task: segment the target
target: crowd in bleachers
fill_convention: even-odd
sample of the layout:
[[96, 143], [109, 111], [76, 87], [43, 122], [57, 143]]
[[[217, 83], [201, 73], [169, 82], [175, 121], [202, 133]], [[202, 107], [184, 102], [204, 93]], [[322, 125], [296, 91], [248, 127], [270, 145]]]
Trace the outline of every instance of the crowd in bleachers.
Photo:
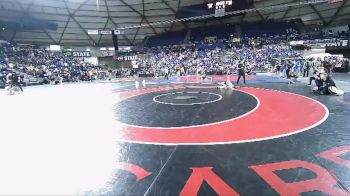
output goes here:
[[[240, 63], [247, 64], [247, 69], [253, 72], [267, 72], [271, 67], [271, 61], [275, 59], [295, 58], [301, 58], [300, 54], [294, 50], [286, 43], [276, 43], [265, 41], [254, 39], [247, 39], [243, 42], [238, 43], [230, 42], [225, 42], [219, 47], [200, 48], [195, 43], [185, 46], [171, 46], [164, 48], [154, 48], [147, 51], [145, 57], [138, 60], [138, 66], [143, 69], [154, 74], [161, 75], [165, 70], [169, 70], [172, 75], [179, 74], [181, 75], [186, 74], [192, 75], [204, 70], [208, 74], [229, 74], [236, 73], [238, 64]], [[215, 43], [205, 43], [209, 46], [213, 45]]]
[[[281, 21], [280, 23], [246, 24], [241, 25], [243, 37], [239, 38], [236, 33], [236, 27], [232, 25], [223, 25], [212, 28], [193, 29], [190, 35], [184, 31], [177, 33], [166, 34], [157, 36], [150, 38], [148, 47], [140, 52], [145, 53], [136, 62], [141, 72], [156, 76], [163, 75], [166, 71], [170, 75], [218, 74], [233, 74], [237, 73], [238, 65], [243, 64], [248, 73], [274, 71], [285, 73], [285, 77], [289, 77], [289, 73], [300, 76], [307, 65], [309, 60], [305, 58], [288, 44], [290, 40], [300, 39], [301, 35], [295, 22], [286, 23]], [[44, 78], [48, 83], [86, 81], [90, 81], [97, 78], [99, 71], [106, 71], [106, 69], [100, 66], [95, 66], [85, 61], [81, 58], [77, 58], [65, 55], [62, 52], [54, 53], [44, 48], [29, 46], [23, 46], [19, 47], [8, 43], [0, 44], [0, 79], [3, 81], [8, 72], [16, 71], [20, 74], [24, 74], [39, 78]], [[313, 59], [312, 65], [320, 65], [335, 66], [344, 63], [339, 59]], [[120, 70], [115, 72], [115, 77], [121, 77], [127, 75], [135, 75], [135, 70]], [[329, 34], [326, 36], [343, 36], [344, 32], [337, 34]], [[181, 42], [186, 35], [188, 38], [187, 43]], [[104, 78], [110, 78], [111, 71]], [[158, 43], [161, 47], [153, 47]]]
[[28, 75], [37, 78], [41, 78], [43, 83], [71, 82], [82, 81], [89, 81], [93, 80], [99, 70], [103, 70], [101, 66], [95, 66], [86, 62], [82, 59], [64, 55], [61, 53], [54, 53], [44, 48], [29, 46], [23, 46], [19, 47], [6, 42], [5, 44], [0, 45], [0, 78], [3, 82], [9, 72], [14, 72], [23, 77]]
[[[270, 71], [276, 68], [275, 64], [279, 62], [284, 64], [284, 70], [286, 70], [286, 64], [294, 69], [296, 63], [299, 62], [304, 65], [306, 61], [301, 55], [289, 45], [289, 41], [300, 40], [304, 40], [305, 47], [311, 47], [314, 43], [319, 44], [326, 44], [329, 42], [337, 42], [333, 39], [343, 38], [349, 36], [349, 32], [344, 31], [335, 33], [331, 31], [324, 32], [319, 29], [317, 35], [302, 34], [297, 25], [302, 21], [278, 22], [269, 21], [260, 23], [245, 23], [240, 25], [241, 36], [237, 35], [236, 26], [227, 24], [208, 27], [204, 27], [191, 30], [189, 40], [185, 39], [184, 33], [178, 34], [176, 37], [174, 32], [167, 38], [171, 41], [174, 37], [178, 40], [180, 35], [184, 41], [182, 44], [171, 44], [164, 47], [165, 42], [157, 42], [157, 37], [153, 37], [151, 41], [153, 46], [158, 46], [151, 49], [147, 49], [145, 57], [138, 60], [138, 65], [143, 71], [157, 75], [162, 75], [165, 70], [170, 71], [170, 75], [195, 74], [204, 70], [207, 74], [225, 74], [236, 73], [238, 64], [246, 64], [247, 69], [253, 72], [261, 72]], [[330, 61], [326, 60], [314, 59], [321, 62], [314, 63], [317, 64]], [[162, 34], [162, 40], [166, 39], [166, 34]]]
[[200, 50], [195, 45], [187, 46], [173, 46], [164, 48], [154, 48], [148, 51], [143, 58], [138, 59], [138, 66], [146, 72], [156, 75], [164, 75], [165, 72], [169, 72], [170, 75], [191, 75], [202, 74], [209, 75], [236, 74], [239, 64], [244, 65], [247, 73], [268, 72], [274, 72], [283, 73], [281, 76], [286, 78], [303, 76], [308, 77], [314, 72], [312, 71], [324, 66], [330, 73], [334, 68], [343, 69], [350, 63], [348, 59], [336, 56], [332, 56], [323, 58], [312, 58], [303, 56], [286, 43], [276, 41], [256, 39], [248, 39], [243, 43], [226, 43], [223, 48], [218, 47], [211, 49]]
[[[267, 37], [274, 36], [272, 37], [281, 36], [285, 36], [285, 37], [289, 36], [292, 38], [297, 37], [300, 35], [300, 31], [297, 26], [296, 21], [292, 21], [290, 22], [274, 22], [254, 23], [246, 23], [241, 25], [241, 29], [242, 33], [245, 37], [263, 37], [263, 36]], [[264, 29], [263, 31], [261, 30]]]

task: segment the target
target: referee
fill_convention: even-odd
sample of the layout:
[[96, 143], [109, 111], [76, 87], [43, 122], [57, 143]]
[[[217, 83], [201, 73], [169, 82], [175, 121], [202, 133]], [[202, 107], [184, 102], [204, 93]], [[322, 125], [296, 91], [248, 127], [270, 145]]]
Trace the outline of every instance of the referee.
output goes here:
[[241, 77], [242, 75], [244, 82], [244, 84], [246, 84], [245, 73], [245, 69], [244, 65], [240, 62], [238, 66], [238, 76], [237, 83], [238, 85]]

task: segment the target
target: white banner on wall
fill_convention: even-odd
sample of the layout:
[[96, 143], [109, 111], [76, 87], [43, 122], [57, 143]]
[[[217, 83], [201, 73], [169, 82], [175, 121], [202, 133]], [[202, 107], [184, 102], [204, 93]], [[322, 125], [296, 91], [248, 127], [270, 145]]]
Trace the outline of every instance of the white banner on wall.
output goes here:
[[90, 51], [73, 51], [72, 54], [73, 57], [91, 57], [91, 55]]
[[134, 56], [119, 56], [118, 59], [120, 61], [134, 61], [138, 59], [138, 56], [136, 55], [132, 55]]
[[347, 40], [337, 40], [337, 41], [330, 43], [326, 43], [326, 46], [331, 47], [347, 47], [349, 45], [349, 41]]
[[98, 35], [99, 34], [98, 30], [88, 30], [88, 34], [93, 35]]

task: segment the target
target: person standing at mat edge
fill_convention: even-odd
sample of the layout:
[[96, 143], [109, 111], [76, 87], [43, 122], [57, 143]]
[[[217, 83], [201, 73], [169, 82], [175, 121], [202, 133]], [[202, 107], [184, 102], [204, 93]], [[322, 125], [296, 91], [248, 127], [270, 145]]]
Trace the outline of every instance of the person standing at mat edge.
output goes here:
[[164, 75], [164, 80], [169, 80], [169, 70], [167, 66], [164, 71], [165, 77]]
[[238, 68], [238, 76], [237, 83], [238, 85], [241, 77], [242, 75], [244, 82], [244, 84], [246, 84], [245, 73], [245, 66], [241, 63], [239, 63]]

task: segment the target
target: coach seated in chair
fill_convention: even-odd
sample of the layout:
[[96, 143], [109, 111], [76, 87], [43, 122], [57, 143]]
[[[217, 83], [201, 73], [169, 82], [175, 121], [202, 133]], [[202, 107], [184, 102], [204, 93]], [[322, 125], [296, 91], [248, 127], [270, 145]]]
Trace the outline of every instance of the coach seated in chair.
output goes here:
[[314, 88], [314, 92], [315, 92], [321, 95], [336, 95], [340, 96], [344, 94], [344, 91], [337, 88], [334, 81], [333, 80], [328, 74], [321, 74], [319, 78], [315, 81], [317, 86]]

